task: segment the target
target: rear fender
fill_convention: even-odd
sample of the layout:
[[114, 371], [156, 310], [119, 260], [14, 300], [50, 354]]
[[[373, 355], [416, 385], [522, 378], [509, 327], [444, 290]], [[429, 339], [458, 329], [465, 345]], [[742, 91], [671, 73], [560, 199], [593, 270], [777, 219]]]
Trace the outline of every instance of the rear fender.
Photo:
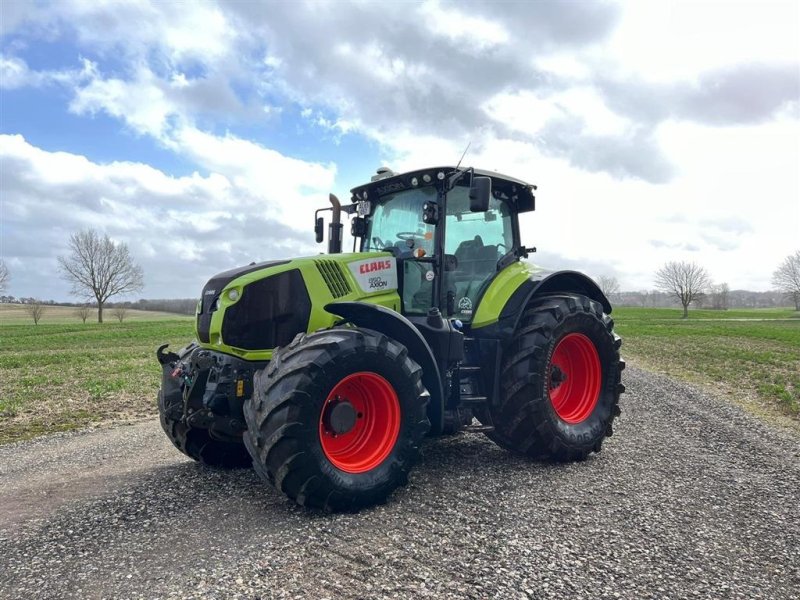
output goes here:
[[553, 272], [534, 272], [511, 293], [500, 312], [496, 321], [486, 326], [472, 329], [472, 333], [477, 337], [497, 338], [505, 342], [511, 339], [523, 312], [528, 303], [536, 297], [545, 295], [563, 293], [572, 293], [584, 295], [600, 303], [607, 314], [611, 313], [612, 307], [608, 299], [596, 283], [586, 275], [576, 271], [564, 270]]
[[383, 306], [361, 302], [333, 302], [324, 307], [327, 312], [341, 317], [354, 325], [382, 333], [404, 345], [408, 349], [409, 355], [423, 369], [422, 382], [430, 395], [430, 403], [428, 409], [428, 415], [431, 422], [431, 429], [429, 435], [437, 435], [442, 432], [444, 425], [444, 397], [439, 369], [429, 345], [422, 335], [410, 321], [400, 314]]

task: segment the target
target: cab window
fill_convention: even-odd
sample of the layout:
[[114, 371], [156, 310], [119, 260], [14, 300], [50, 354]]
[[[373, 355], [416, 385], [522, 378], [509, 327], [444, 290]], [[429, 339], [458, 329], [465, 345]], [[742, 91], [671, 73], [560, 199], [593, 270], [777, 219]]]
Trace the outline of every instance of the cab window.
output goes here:
[[488, 209], [485, 213], [472, 213], [469, 208], [469, 189], [465, 187], [457, 187], [448, 194], [447, 201], [445, 253], [455, 257], [455, 269], [446, 273], [446, 288], [455, 295], [455, 316], [463, 320], [471, 320], [480, 293], [485, 283], [496, 273], [497, 261], [513, 247], [513, 232], [510, 212], [506, 203], [502, 200], [492, 197]]

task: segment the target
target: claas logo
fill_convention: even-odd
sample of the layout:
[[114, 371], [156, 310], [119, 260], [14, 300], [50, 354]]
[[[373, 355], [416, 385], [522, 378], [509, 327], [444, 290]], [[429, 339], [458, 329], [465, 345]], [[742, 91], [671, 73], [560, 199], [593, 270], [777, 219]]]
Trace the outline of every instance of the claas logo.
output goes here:
[[368, 263], [361, 264], [359, 267], [359, 274], [365, 274], [391, 268], [391, 260], [381, 260]]

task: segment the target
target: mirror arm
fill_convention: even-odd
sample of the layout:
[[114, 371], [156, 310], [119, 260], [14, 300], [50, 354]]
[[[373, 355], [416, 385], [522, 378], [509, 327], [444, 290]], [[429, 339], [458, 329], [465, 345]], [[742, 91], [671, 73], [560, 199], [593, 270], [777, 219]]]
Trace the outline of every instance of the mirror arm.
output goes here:
[[468, 173], [470, 174], [470, 187], [472, 184], [472, 179], [474, 175], [474, 167], [469, 167], [463, 170], [456, 170], [453, 175], [452, 174], [448, 180], [446, 192], [452, 190], [459, 181]]

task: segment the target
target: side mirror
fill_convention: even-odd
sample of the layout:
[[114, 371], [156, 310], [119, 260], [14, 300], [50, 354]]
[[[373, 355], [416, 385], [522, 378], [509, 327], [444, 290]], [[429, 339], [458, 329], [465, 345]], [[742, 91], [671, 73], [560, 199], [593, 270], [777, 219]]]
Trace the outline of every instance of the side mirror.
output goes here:
[[474, 176], [469, 194], [471, 212], [484, 212], [488, 210], [489, 202], [491, 195], [491, 178], [483, 176]]
[[362, 217], [354, 217], [351, 222], [351, 235], [354, 237], [364, 237], [366, 233], [366, 219]]
[[323, 243], [324, 227], [324, 220], [321, 216], [315, 219], [315, 225], [314, 230], [316, 237], [316, 243]]

